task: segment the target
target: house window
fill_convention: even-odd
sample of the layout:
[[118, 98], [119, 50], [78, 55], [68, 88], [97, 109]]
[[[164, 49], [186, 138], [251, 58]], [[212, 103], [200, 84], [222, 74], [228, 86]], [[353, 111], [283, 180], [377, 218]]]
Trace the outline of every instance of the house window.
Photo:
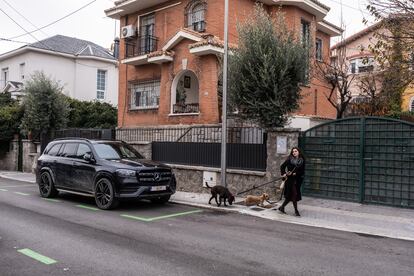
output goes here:
[[151, 108], [158, 108], [159, 104], [160, 92], [160, 80], [153, 80], [151, 81], [143, 82], [135, 84], [131, 84], [131, 101], [130, 108], [131, 110]]
[[155, 14], [151, 14], [144, 16], [140, 17], [140, 24], [139, 45], [138, 50], [140, 55], [141, 54], [149, 53], [157, 50], [157, 38], [153, 35], [155, 35]]
[[321, 61], [323, 60], [322, 41], [322, 39], [318, 38], [316, 38], [315, 45], [315, 56], [316, 60]]
[[356, 72], [356, 63], [357, 62], [353, 61], [349, 64], [351, 65], [350, 68], [350, 72], [353, 74], [357, 73]]
[[205, 22], [205, 17], [206, 5], [204, 1], [192, 1], [186, 10], [186, 15], [187, 27], [192, 29], [198, 32], [204, 32], [206, 23]]
[[412, 97], [411, 100], [409, 108], [409, 111], [414, 112], [414, 97]]
[[372, 57], [361, 57], [363, 58], [359, 58], [351, 60], [350, 63], [351, 67], [350, 68], [350, 73], [355, 74], [361, 73], [370, 72], [374, 71], [374, 58]]
[[9, 72], [8, 68], [3, 68], [2, 70], [1, 79], [2, 83], [2, 87], [5, 87], [8, 81], [8, 78]]
[[97, 94], [96, 98], [99, 100], [101, 100], [105, 99], [106, 83], [106, 74], [107, 72], [103, 70], [97, 70]]
[[304, 20], [301, 20], [301, 36], [302, 44], [307, 47], [309, 46], [310, 42], [310, 23]]
[[23, 81], [25, 77], [25, 63], [20, 63], [19, 68], [20, 75], [20, 79]]

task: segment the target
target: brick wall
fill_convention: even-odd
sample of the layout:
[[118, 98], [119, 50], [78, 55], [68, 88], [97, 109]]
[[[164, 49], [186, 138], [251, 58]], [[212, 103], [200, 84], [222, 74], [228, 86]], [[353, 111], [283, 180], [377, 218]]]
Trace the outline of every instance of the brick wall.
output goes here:
[[[119, 69], [119, 92], [118, 127], [128, 127], [148, 125], [200, 124], [212, 124], [220, 122], [220, 116], [217, 92], [218, 71], [217, 58], [213, 55], [199, 57], [189, 53], [188, 45], [194, 42], [186, 39], [174, 47], [174, 61], [160, 65], [152, 64], [136, 66], [120, 64]], [[174, 77], [182, 71], [185, 60], [187, 64], [187, 70], [193, 71], [198, 78], [199, 84], [200, 115], [171, 116], [171, 88]], [[128, 82], [135, 81], [148, 80], [151, 79], [161, 79], [160, 100], [160, 105], [158, 109], [134, 111], [129, 111], [130, 96], [128, 92]], [[185, 8], [190, 0], [183, 0], [182, 3], [155, 13], [155, 34], [158, 38], [158, 49], [162, 48], [165, 43], [177, 33], [179, 29], [185, 27]], [[313, 115], [328, 117], [335, 117], [335, 111], [326, 99], [325, 95], [329, 92], [325, 85], [315, 80], [311, 80], [310, 86], [302, 88], [303, 97], [298, 114]], [[316, 22], [314, 16], [296, 7], [290, 6], [284, 6], [282, 10], [285, 14], [288, 27], [294, 30], [299, 34], [302, 18], [311, 24], [313, 42], [316, 35], [323, 39], [324, 51], [324, 57], [328, 58], [329, 52], [329, 36], [320, 32], [316, 33]], [[229, 43], [237, 43], [238, 38], [237, 31], [237, 24], [242, 22], [254, 10], [254, 1], [248, 0], [230, 0], [229, 37]], [[206, 32], [216, 35], [222, 39], [224, 30], [224, 3], [220, 0], [207, 0], [206, 21]], [[163, 4], [138, 12], [120, 18], [121, 26], [131, 24], [137, 25], [138, 16], [162, 7], [180, 2], [170, 1]], [[125, 43], [121, 38], [120, 47], [120, 59], [124, 59], [125, 51]], [[269, 12], [276, 12], [280, 7], [268, 7]]]

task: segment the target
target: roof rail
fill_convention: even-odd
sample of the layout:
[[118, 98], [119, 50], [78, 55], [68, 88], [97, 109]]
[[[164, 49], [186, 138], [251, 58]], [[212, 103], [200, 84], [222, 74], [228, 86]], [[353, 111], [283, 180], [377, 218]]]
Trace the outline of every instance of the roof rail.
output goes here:
[[55, 141], [68, 140], [83, 140], [87, 141], [94, 140], [92, 139], [85, 138], [79, 137], [65, 137], [63, 138], [56, 138], [51, 141]]

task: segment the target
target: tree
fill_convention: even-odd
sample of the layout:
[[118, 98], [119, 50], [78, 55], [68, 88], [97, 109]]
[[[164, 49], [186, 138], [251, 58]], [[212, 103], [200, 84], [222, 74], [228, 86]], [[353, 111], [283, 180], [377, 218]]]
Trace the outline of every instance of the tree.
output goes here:
[[9, 93], [2, 93], [0, 96], [0, 142], [13, 140], [13, 135], [19, 133], [19, 127], [23, 113], [23, 109], [16, 100], [14, 100], [11, 98]]
[[229, 101], [231, 106], [237, 110], [240, 117], [253, 121], [264, 127], [281, 127], [286, 123], [288, 114], [295, 111], [299, 107], [300, 93], [300, 84], [306, 81], [309, 56], [309, 49], [303, 46], [294, 34], [286, 28], [283, 14], [279, 12], [275, 14], [274, 19], [264, 9], [262, 5], [257, 4], [253, 14], [242, 24], [238, 26], [239, 40], [238, 48], [234, 50], [229, 63]]
[[375, 55], [376, 59], [384, 73], [382, 87], [383, 93], [386, 94], [389, 103], [388, 108], [389, 112], [401, 112], [401, 101], [402, 95], [406, 88], [412, 81], [413, 77], [414, 54], [414, 1], [398, 0], [371, 0], [367, 8], [377, 21], [380, 27], [377, 30], [374, 35], [378, 41], [370, 48]]
[[23, 100], [24, 109], [25, 109], [21, 127], [24, 133], [28, 133], [31, 132], [34, 138], [40, 138], [40, 134], [49, 134], [55, 130], [66, 127], [69, 113], [69, 106], [66, 98], [62, 92], [64, 88], [59, 83], [50, 79], [42, 72], [35, 72], [25, 84], [25, 92], [26, 94]]
[[70, 108], [69, 116], [68, 127], [79, 128], [112, 128], [117, 126], [117, 109], [109, 104], [97, 101], [81, 101], [71, 98], [67, 98]]
[[314, 77], [322, 83], [326, 84], [329, 89], [329, 94], [325, 94], [328, 101], [336, 110], [337, 114], [337, 119], [343, 118], [352, 98], [351, 90], [353, 86], [355, 78], [355, 74], [350, 74], [349, 65], [346, 60], [346, 47], [337, 49], [337, 56], [335, 62], [315, 61], [314, 70]]

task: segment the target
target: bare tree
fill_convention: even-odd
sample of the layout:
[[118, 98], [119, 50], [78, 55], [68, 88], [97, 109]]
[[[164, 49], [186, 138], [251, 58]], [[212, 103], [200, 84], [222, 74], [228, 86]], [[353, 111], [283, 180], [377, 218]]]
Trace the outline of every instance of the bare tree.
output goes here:
[[322, 83], [326, 84], [329, 89], [329, 93], [325, 95], [330, 104], [337, 110], [337, 119], [344, 117], [347, 108], [352, 98], [351, 89], [356, 75], [350, 73], [349, 65], [346, 61], [346, 46], [344, 46], [336, 49], [337, 53], [336, 58], [330, 62], [314, 60], [314, 64], [313, 77], [320, 81]]

